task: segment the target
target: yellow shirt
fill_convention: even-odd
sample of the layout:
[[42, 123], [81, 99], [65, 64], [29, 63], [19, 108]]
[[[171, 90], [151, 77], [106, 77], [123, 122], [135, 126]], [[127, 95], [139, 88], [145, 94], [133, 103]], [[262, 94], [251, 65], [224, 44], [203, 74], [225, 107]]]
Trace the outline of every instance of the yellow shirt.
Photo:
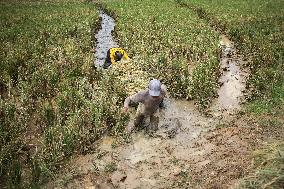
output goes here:
[[129, 58], [126, 52], [121, 48], [110, 48], [110, 59], [112, 64], [115, 64], [116, 60], [115, 62], [115, 52], [117, 52], [117, 51], [121, 53], [123, 56], [122, 58], [126, 59], [124, 60], [129, 60]]

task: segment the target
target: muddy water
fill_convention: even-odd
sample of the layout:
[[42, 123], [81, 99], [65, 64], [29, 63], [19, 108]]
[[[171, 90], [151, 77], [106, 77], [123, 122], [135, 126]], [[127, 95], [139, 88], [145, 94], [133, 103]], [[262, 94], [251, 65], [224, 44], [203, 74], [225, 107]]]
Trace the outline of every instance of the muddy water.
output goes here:
[[101, 11], [100, 12], [100, 16], [102, 20], [101, 23], [101, 28], [95, 36], [97, 43], [95, 51], [95, 65], [98, 66], [102, 66], [105, 60], [107, 53], [108, 49], [112, 47], [118, 47], [118, 46], [114, 39], [113, 40], [112, 31], [113, 31], [115, 26], [115, 22], [113, 18], [106, 14], [105, 12]]
[[220, 44], [222, 48], [222, 54], [221, 58], [220, 67], [221, 76], [219, 79], [219, 83], [222, 85], [218, 91], [218, 99], [213, 103], [213, 107], [217, 108], [219, 110], [239, 110], [240, 106], [245, 88], [247, 75], [248, 75], [246, 71], [241, 70], [240, 66], [244, 63], [241, 59], [236, 53], [234, 45], [226, 36], [222, 35], [221, 37]]
[[[152, 136], [145, 134], [143, 130], [131, 134], [132, 142], [115, 148], [112, 147], [115, 140], [111, 137], [107, 136], [100, 140], [97, 147], [97, 153], [81, 156], [75, 159], [70, 163], [72, 172], [80, 173], [81, 177], [72, 179], [68, 184], [71, 187], [90, 187], [90, 178], [96, 172], [109, 178], [108, 188], [166, 188], [175, 183], [175, 178], [183, 171], [190, 170], [192, 165], [187, 162], [193, 161], [200, 166], [204, 166], [211, 162], [201, 157], [206, 151], [210, 151], [210, 147], [201, 150], [193, 147], [193, 140], [198, 138], [201, 134], [213, 128], [217, 121], [212, 118], [206, 118], [196, 111], [193, 103], [183, 100], [178, 100], [170, 99], [167, 103], [167, 108], [160, 111], [160, 117], [159, 130]], [[111, 165], [115, 165], [115, 171], [107, 175], [105, 170]], [[105, 180], [98, 184], [94, 182], [91, 187], [101, 186], [105, 184]]]

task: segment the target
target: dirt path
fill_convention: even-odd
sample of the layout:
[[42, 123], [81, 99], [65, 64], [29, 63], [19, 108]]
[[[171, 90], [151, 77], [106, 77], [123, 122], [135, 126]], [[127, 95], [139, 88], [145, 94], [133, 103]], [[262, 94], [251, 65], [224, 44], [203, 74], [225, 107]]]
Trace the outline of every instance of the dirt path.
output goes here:
[[[221, 36], [221, 40], [220, 44], [223, 50], [222, 57], [220, 64], [220, 70], [222, 74], [219, 81], [221, 86], [218, 92], [219, 96], [214, 102], [210, 110], [212, 116], [206, 116], [202, 115], [197, 111], [192, 102], [181, 100], [168, 99], [167, 108], [161, 111], [159, 129], [152, 137], [146, 134], [141, 130], [131, 135], [131, 142], [126, 144], [117, 145], [114, 138], [107, 136], [98, 141], [96, 145], [96, 152], [89, 154], [76, 157], [72, 160], [56, 181], [48, 184], [46, 188], [128, 188], [126, 189], [136, 188], [229, 188], [234, 186], [236, 180], [242, 177], [245, 173], [250, 163], [247, 158], [248, 152], [251, 148], [251, 142], [255, 137], [255, 131], [241, 126], [245, 124], [236, 116], [236, 112], [240, 109], [247, 73], [241, 70], [240, 66], [244, 63], [236, 54], [233, 44], [225, 36]], [[105, 48], [105, 44], [101, 49]]]

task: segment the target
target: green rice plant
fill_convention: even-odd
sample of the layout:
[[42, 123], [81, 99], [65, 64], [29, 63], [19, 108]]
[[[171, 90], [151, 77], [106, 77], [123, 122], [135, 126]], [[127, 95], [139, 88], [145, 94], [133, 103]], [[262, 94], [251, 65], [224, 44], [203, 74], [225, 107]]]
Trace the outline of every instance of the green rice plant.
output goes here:
[[[271, 97], [269, 98], [259, 99], [255, 100], [249, 104], [247, 106], [247, 111], [251, 113], [259, 116], [264, 115], [269, 115], [274, 117], [278, 117], [281, 119], [284, 115], [283, 111], [284, 101], [284, 85], [277, 83], [276, 86], [274, 86], [271, 92]], [[282, 80], [278, 81], [281, 82], [281, 81]]]
[[110, 173], [116, 171], [117, 169], [117, 165], [113, 162], [108, 163], [105, 167], [105, 171], [106, 173]]
[[55, 124], [56, 114], [50, 102], [45, 104], [44, 104], [42, 108], [42, 112], [41, 114], [43, 122], [42, 124], [46, 125], [41, 127], [45, 128], [47, 127], [51, 127]]
[[200, 99], [199, 101], [201, 106], [204, 107], [208, 107], [208, 103], [210, 98], [216, 97], [216, 92], [218, 88], [218, 83], [217, 83], [219, 72], [216, 68], [218, 64], [219, 63], [215, 61], [217, 60], [213, 60], [209, 63], [201, 63], [201, 65], [196, 68], [193, 72], [192, 83], [190, 90], [189, 88], [191, 96], [194, 98]]
[[[1, 142], [0, 161], [1, 165], [0, 178], [1, 187], [7, 187], [10, 182], [12, 187], [26, 186], [37, 186], [48, 178], [52, 178], [55, 171], [65, 158], [77, 151], [81, 152], [102, 134], [103, 128], [113, 125], [120, 121], [120, 117], [113, 107], [113, 119], [107, 124], [107, 117], [95, 115], [103, 111], [107, 113], [107, 106], [117, 101], [110, 100], [107, 104], [105, 101], [100, 102], [97, 94], [101, 92], [101, 96], [106, 96], [107, 91], [102, 89], [99, 82], [94, 82], [94, 77], [100, 77], [100, 73], [92, 71], [92, 55], [90, 51], [93, 47], [92, 41], [94, 28], [98, 22], [98, 13], [96, 8], [93, 4], [74, 1], [63, 1], [1, 1], [1, 26], [2, 26], [0, 43], [1, 49], [0, 58], [1, 76], [0, 80], [1, 96], [1, 128], [0, 136]], [[99, 124], [92, 121], [95, 116], [99, 118]], [[90, 108], [97, 106], [99, 111]], [[110, 97], [115, 96], [113, 92]], [[121, 97], [117, 95], [116, 99]]]
[[0, 177], [3, 177], [10, 186], [20, 186], [21, 181], [22, 163], [20, 159], [22, 155], [20, 150], [24, 147], [24, 139], [22, 135], [26, 128], [26, 120], [28, 116], [25, 112], [22, 112], [22, 107], [16, 106], [14, 102], [10, 101], [11, 102], [0, 100], [0, 147], [1, 145], [0, 154]]

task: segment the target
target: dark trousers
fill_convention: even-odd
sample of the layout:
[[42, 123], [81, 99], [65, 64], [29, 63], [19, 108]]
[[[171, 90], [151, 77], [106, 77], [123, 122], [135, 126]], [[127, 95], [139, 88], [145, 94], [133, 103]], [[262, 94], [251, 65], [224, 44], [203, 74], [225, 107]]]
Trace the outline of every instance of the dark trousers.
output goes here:
[[[134, 126], [137, 127], [141, 127], [146, 117], [144, 113], [142, 111], [142, 106], [144, 105], [140, 104], [139, 103], [134, 121]], [[148, 116], [150, 116], [150, 124], [148, 128], [147, 129], [147, 130], [152, 131], [156, 131], [158, 128], [159, 120], [158, 113], [158, 109], [157, 112], [154, 113]]]

